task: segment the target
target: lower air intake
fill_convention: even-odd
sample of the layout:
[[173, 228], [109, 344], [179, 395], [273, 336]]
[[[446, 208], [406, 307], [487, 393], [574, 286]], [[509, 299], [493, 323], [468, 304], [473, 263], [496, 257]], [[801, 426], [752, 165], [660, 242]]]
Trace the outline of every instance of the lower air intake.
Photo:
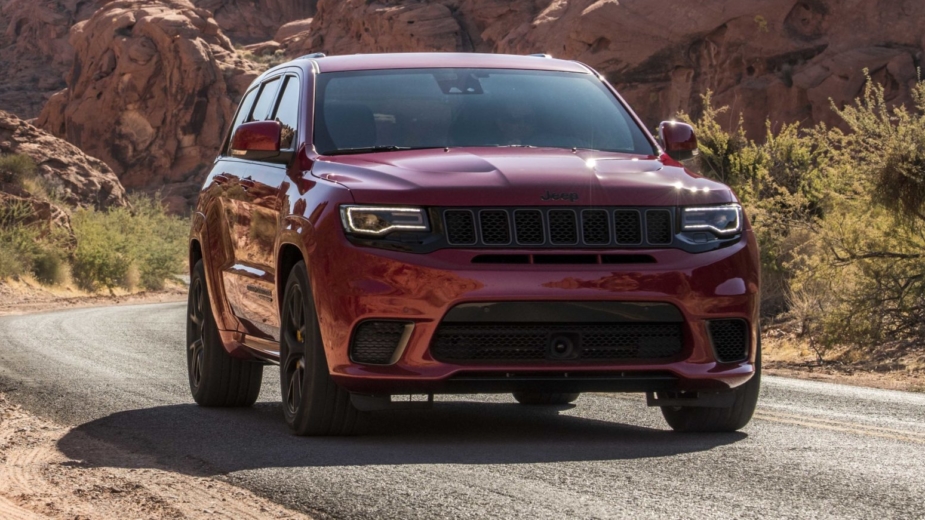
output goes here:
[[457, 363], [501, 362], [522, 363], [560, 362], [566, 360], [606, 361], [611, 360], [672, 358], [680, 354], [683, 346], [682, 323], [636, 323], [521, 323], [517, 324], [489, 323], [445, 323], [440, 325], [431, 343], [431, 354], [439, 361]]
[[712, 320], [708, 322], [709, 333], [717, 360], [724, 363], [739, 362], [748, 358], [748, 329], [746, 321], [739, 319], [730, 319], [728, 320]]
[[394, 354], [401, 344], [404, 338], [406, 327], [411, 323], [395, 321], [365, 321], [356, 327], [351, 347], [350, 357], [356, 363], [380, 365], [392, 364]]

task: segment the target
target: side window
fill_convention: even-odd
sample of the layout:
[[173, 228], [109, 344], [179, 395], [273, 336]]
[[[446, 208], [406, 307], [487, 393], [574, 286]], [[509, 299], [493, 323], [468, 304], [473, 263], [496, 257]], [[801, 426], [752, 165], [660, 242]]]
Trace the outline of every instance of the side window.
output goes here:
[[282, 130], [281, 149], [291, 149], [294, 142], [298, 125], [300, 89], [300, 83], [298, 78], [290, 75], [286, 80], [279, 102], [274, 114], [274, 118], [282, 124]]
[[266, 120], [272, 106], [276, 98], [279, 82], [279, 78], [274, 78], [264, 83], [251, 116], [246, 121], [259, 121]]
[[233, 137], [234, 133], [238, 128], [249, 116], [259, 89], [255, 88], [247, 93], [246, 93], [239, 105], [237, 113], [233, 122], [230, 135]]

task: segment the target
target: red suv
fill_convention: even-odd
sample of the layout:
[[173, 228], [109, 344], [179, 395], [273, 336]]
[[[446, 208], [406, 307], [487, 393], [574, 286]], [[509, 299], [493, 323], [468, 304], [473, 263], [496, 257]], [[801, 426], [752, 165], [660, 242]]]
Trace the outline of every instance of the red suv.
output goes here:
[[352, 434], [368, 411], [430, 404], [437, 393], [509, 393], [525, 405], [561, 405], [574, 401], [581, 392], [645, 392], [649, 406], [659, 406], [672, 429], [684, 431], [731, 431], [745, 426], [752, 416], [759, 390], [760, 354], [758, 327], [759, 262], [756, 240], [736, 197], [727, 186], [686, 171], [680, 162], [694, 155], [697, 143], [689, 125], [663, 122], [656, 140], [603, 76], [581, 63], [536, 56], [425, 53], [339, 56], [310, 55], [271, 69], [256, 80], [242, 100], [221, 153], [204, 184], [192, 222], [190, 246], [191, 279], [187, 333], [189, 381], [194, 400], [203, 406], [249, 406], [258, 398], [264, 364], [279, 364], [284, 419], [300, 435]]

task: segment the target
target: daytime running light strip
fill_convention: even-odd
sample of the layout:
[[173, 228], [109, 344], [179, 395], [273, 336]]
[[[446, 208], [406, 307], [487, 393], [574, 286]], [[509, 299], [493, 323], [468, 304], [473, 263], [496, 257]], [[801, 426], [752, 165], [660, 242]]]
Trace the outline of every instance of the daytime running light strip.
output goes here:
[[732, 209], [735, 210], [736, 216], [735, 225], [735, 229], [719, 229], [709, 224], [698, 224], [694, 225], [682, 224], [682, 231], [691, 230], [711, 230], [720, 235], [727, 235], [741, 232], [741, 213], [742, 209], [740, 205], [736, 204], [729, 204], [731, 205], [707, 207], [690, 207], [684, 208], [684, 212], [693, 211], [724, 211]]
[[351, 232], [378, 236], [386, 234], [394, 230], [421, 230], [426, 231], [429, 226], [425, 223], [419, 225], [397, 224], [392, 224], [378, 231], [374, 231], [357, 227], [353, 221], [353, 213], [354, 211], [403, 213], [416, 214], [421, 216], [423, 222], [423, 213], [421, 209], [417, 208], [385, 207], [350, 206], [345, 208], [347, 216], [346, 220]]

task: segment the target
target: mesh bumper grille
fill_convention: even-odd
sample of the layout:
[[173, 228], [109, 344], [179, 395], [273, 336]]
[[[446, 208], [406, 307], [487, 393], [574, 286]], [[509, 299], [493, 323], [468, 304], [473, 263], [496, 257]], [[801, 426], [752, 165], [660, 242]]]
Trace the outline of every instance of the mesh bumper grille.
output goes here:
[[[597, 324], [577, 323], [555, 324], [532, 323], [526, 324], [442, 323], [436, 332], [431, 345], [431, 354], [439, 361], [456, 363], [509, 361], [542, 363], [569, 360], [607, 360], [662, 359], [675, 357], [681, 353], [683, 344], [682, 323], [613, 323]], [[555, 346], [567, 344], [567, 351], [556, 351]]]
[[711, 320], [708, 324], [709, 331], [716, 357], [719, 362], [736, 362], [745, 360], [748, 356], [748, 329], [747, 324], [744, 320], [736, 319], [728, 320]]
[[356, 363], [385, 365], [391, 362], [396, 350], [400, 345], [408, 323], [395, 321], [366, 321], [357, 326], [351, 346], [350, 358]]

